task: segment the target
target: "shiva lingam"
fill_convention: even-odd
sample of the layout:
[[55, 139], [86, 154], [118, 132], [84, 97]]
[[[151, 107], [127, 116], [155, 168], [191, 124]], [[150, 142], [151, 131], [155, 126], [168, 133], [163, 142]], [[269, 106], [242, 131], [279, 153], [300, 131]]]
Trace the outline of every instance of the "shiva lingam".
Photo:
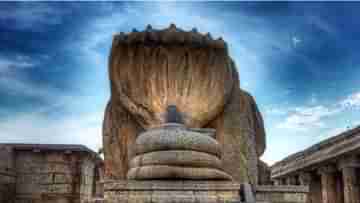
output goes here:
[[128, 179], [142, 180], [167, 179], [214, 180], [233, 180], [230, 175], [223, 171], [221, 157], [221, 146], [215, 138], [215, 130], [207, 128], [187, 128], [182, 122], [182, 118], [174, 105], [167, 108], [166, 123], [158, 127], [152, 128], [142, 133], [137, 137], [134, 148], [136, 156], [129, 161], [129, 170], [127, 174]]

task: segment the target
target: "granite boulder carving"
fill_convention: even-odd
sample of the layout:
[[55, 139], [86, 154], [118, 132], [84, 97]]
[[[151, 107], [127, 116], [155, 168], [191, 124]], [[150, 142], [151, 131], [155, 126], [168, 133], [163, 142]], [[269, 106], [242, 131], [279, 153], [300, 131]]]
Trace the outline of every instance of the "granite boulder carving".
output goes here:
[[[187, 31], [177, 28], [174, 24], [164, 30], [155, 30], [149, 25], [145, 31], [139, 32], [135, 30], [129, 34], [120, 33], [114, 37], [109, 61], [109, 72], [111, 91], [111, 97], [106, 109], [103, 127], [103, 138], [106, 173], [107, 177], [115, 179], [131, 179], [136, 174], [142, 173], [144, 177], [160, 176], [168, 172], [178, 174], [178, 178], [191, 179], [203, 178], [208, 179], [220, 176], [226, 179], [233, 179], [240, 182], [246, 182], [257, 183], [257, 167], [258, 157], [263, 154], [265, 147], [265, 134], [262, 118], [254, 100], [250, 95], [241, 89], [235, 64], [229, 55], [227, 45], [221, 38], [214, 40], [209, 34], [203, 35], [195, 30]], [[210, 128], [214, 129], [213, 138], [210, 134], [205, 136], [193, 149], [191, 144], [183, 145], [189, 148], [181, 148], [174, 143], [168, 148], [169, 154], [161, 153], [157, 141], [144, 134], [155, 129], [162, 130], [169, 120], [173, 122], [181, 123], [187, 131], [183, 136], [198, 137], [202, 135], [192, 136], [197, 131], [204, 134], [204, 129]], [[172, 108], [176, 108], [178, 114], [169, 116]], [[201, 142], [205, 142], [203, 151], [201, 151]], [[181, 164], [185, 164], [189, 170], [185, 170]], [[136, 168], [140, 166], [145, 166], [140, 170]], [[154, 168], [150, 170], [145, 170], [150, 166]], [[179, 154], [184, 157], [179, 159]]]

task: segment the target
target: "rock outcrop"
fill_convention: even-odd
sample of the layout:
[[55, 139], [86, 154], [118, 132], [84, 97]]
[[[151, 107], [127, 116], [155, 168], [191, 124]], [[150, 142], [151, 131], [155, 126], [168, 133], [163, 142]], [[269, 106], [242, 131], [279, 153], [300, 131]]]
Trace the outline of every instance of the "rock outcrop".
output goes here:
[[[133, 176], [135, 168], [139, 166], [139, 159], [147, 159], [146, 166], [161, 169], [165, 173], [169, 169], [162, 164], [171, 161], [181, 163], [171, 158], [177, 154], [176, 150], [190, 151], [182, 156], [189, 157], [191, 152], [194, 157], [184, 160], [189, 166], [191, 173], [184, 169], [174, 173], [181, 177], [196, 175], [200, 167], [206, 168], [210, 166], [210, 170], [200, 173], [205, 177], [217, 175], [223, 173], [240, 182], [246, 182], [257, 183], [257, 166], [258, 158], [265, 150], [265, 134], [262, 118], [254, 100], [249, 94], [240, 89], [238, 75], [235, 65], [228, 53], [227, 44], [221, 39], [213, 40], [209, 34], [205, 35], [199, 33], [194, 29], [188, 32], [172, 26], [163, 30], [154, 30], [149, 25], [145, 31], [139, 32], [135, 30], [128, 34], [120, 33], [114, 37], [110, 56], [109, 71], [111, 86], [111, 98], [106, 109], [104, 122], [103, 135], [106, 175], [111, 178], [118, 179], [125, 179]], [[153, 150], [165, 147], [152, 142], [156, 139], [137, 137], [141, 134], [165, 124], [169, 118], [167, 114], [170, 106], [176, 106], [181, 118], [173, 118], [183, 123], [186, 128], [193, 129], [211, 128], [216, 130], [213, 144], [208, 137], [198, 136], [182, 137], [186, 143], [180, 146], [169, 137], [168, 144], [173, 152], [166, 156], [157, 154]], [[153, 176], [157, 170], [152, 171], [140, 170], [144, 177]], [[191, 167], [194, 161], [201, 158], [205, 158], [203, 162]], [[217, 159], [221, 160], [223, 171], [216, 171], [219, 163]], [[157, 157], [156, 161], [151, 162], [149, 157]]]

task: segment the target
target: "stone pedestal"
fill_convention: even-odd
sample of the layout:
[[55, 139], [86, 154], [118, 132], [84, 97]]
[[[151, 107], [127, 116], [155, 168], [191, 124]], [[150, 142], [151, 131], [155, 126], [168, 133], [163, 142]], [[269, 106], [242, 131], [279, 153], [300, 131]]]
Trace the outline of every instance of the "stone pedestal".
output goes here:
[[251, 201], [254, 196], [248, 186], [250, 185], [243, 185], [229, 181], [162, 181], [106, 181], [104, 185], [104, 192], [106, 203], [149, 203], [153, 202], [156, 203], [217, 203], [246, 202], [246, 198], [249, 199], [247, 202], [254, 203], [254, 199]]

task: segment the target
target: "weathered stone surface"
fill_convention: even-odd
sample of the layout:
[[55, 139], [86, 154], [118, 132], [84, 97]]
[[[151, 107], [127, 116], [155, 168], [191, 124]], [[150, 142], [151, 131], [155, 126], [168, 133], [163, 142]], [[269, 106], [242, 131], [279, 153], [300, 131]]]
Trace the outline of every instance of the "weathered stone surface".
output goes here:
[[339, 159], [339, 157], [345, 157], [351, 155], [360, 148], [360, 126], [356, 127], [356, 128], [343, 132], [338, 135], [332, 137], [314, 145], [304, 150], [291, 155], [280, 161], [276, 163], [272, 166], [272, 178], [280, 178], [288, 175], [289, 174], [294, 173], [314, 167], [318, 168], [317, 166], [325, 164], [328, 162]]
[[[261, 154], [263, 152], [264, 142], [265, 135], [264, 133], [261, 115], [257, 109], [254, 99], [246, 92], [237, 87], [238, 88], [234, 88], [233, 93], [229, 102], [225, 107], [224, 112], [208, 125], [206, 127], [212, 128], [216, 129], [216, 138], [220, 144], [222, 149], [222, 161], [224, 170], [236, 180], [240, 182], [250, 182], [253, 184], [257, 184], [258, 168], [257, 164], [258, 158]], [[259, 147], [259, 151], [256, 150], [256, 146], [258, 146], [257, 139], [260, 140], [259, 145], [263, 147]]]
[[[289, 156], [283, 160], [277, 163], [272, 166], [272, 178], [281, 184], [287, 183], [290, 184], [296, 184], [309, 185], [310, 190], [309, 195], [309, 202], [345, 203], [350, 202], [360, 202], [360, 196], [359, 177], [358, 170], [360, 167], [359, 151], [360, 145], [360, 126], [348, 130], [314, 145], [304, 150]], [[293, 181], [283, 181], [287, 179]]]
[[15, 154], [12, 149], [7, 146], [1, 145], [0, 146], [0, 202], [10, 202], [14, 199], [16, 183], [16, 174], [14, 168], [15, 167], [14, 162], [14, 156]]
[[336, 178], [335, 173], [336, 169], [334, 167], [330, 166], [325, 166], [320, 169], [321, 181], [322, 202], [325, 203], [337, 203], [337, 199], [336, 182]]
[[[95, 152], [90, 152], [85, 148], [81, 146], [57, 145], [5, 144], [3, 145], [0, 144], [0, 157], [7, 156], [9, 160], [6, 166], [1, 165], [2, 159], [0, 162], [0, 202], [3, 203], [52, 203], [56, 202], [61, 203], [78, 203], [88, 201], [93, 197], [95, 189], [95, 177], [94, 172], [98, 164], [102, 160], [94, 156]], [[5, 152], [11, 152], [11, 155], [3, 152], [4, 146], [9, 149]], [[67, 150], [72, 148], [74, 152]]]
[[[214, 131], [205, 130], [205, 131], [187, 129], [184, 125], [168, 123], [154, 129], [150, 129], [145, 132], [140, 134], [136, 140], [135, 151], [139, 156], [133, 160], [138, 163], [142, 162], [142, 155], [146, 156], [148, 154], [154, 152], [156, 156], [150, 157], [152, 161], [162, 161], [159, 166], [159, 163], [136, 167], [130, 169], [127, 175], [127, 179], [134, 179], [138, 180], [149, 179], [195, 179], [199, 180], [224, 179], [232, 179], [231, 176], [222, 171], [220, 160], [216, 156], [220, 156], [220, 146], [217, 141], [213, 138]], [[172, 150], [182, 150], [172, 153]], [[205, 157], [204, 161], [198, 161]], [[209, 164], [204, 166], [204, 162]], [[194, 156], [191, 155], [193, 151]]]
[[74, 180], [71, 174], [54, 174], [54, 175], [53, 179], [54, 183], [63, 183], [61, 184], [67, 183], [71, 183], [77, 180]]
[[[308, 201], [307, 195], [310, 189], [306, 186], [284, 186], [262, 185], [258, 185], [256, 188], [256, 202], [259, 203], [307, 203]], [[312, 202], [315, 203], [321, 203], [319, 202]]]
[[349, 167], [343, 167], [342, 170], [343, 179], [344, 187], [344, 203], [359, 203], [360, 201], [360, 194], [359, 179], [357, 176], [356, 168], [351, 166]]
[[132, 202], [143, 203], [147, 202], [168, 203], [215, 203], [236, 202], [240, 202], [241, 198], [239, 194], [240, 185], [229, 181], [120, 181], [118, 182], [111, 182], [105, 183], [105, 198], [108, 203], [128, 203]]
[[197, 132], [188, 130], [182, 126], [178, 126], [174, 127], [157, 128], [151, 129], [139, 135], [140, 136], [136, 139], [135, 150], [135, 154], [140, 154], [157, 151], [170, 150], [191, 150], [196, 151], [203, 152], [215, 155], [220, 157], [221, 153], [221, 148], [217, 141], [213, 138], [209, 136], [202, 133]]
[[109, 178], [118, 179], [126, 179], [126, 175], [129, 168], [129, 162], [135, 155], [134, 148], [136, 137], [141, 131], [141, 128], [128, 112], [113, 98], [108, 104], [106, 108], [104, 121], [103, 126], [103, 144], [104, 152], [105, 172], [105, 176]]
[[147, 153], [134, 157], [130, 162], [130, 168], [149, 165], [166, 165], [179, 166], [200, 167], [204, 167], [221, 169], [222, 165], [220, 159], [216, 156], [201, 152], [194, 151], [176, 150], [169, 150], [165, 151], [159, 151]]
[[176, 106], [186, 127], [191, 128], [212, 128], [216, 130], [216, 139], [223, 148], [221, 155], [224, 170], [237, 181], [257, 184], [257, 164], [258, 158], [265, 150], [265, 133], [262, 119], [254, 100], [250, 95], [240, 89], [238, 75], [235, 65], [228, 54], [226, 44], [221, 40], [212, 40], [209, 36], [205, 36], [198, 33], [186, 32], [173, 27], [165, 30], [156, 30], [152, 29], [142, 32], [122, 33], [115, 36], [110, 56], [109, 68], [111, 85], [111, 97], [105, 113], [103, 136], [105, 164], [107, 177], [118, 179], [125, 179], [129, 166], [129, 162], [135, 155], [134, 145], [137, 135], [145, 131], [165, 123], [167, 118], [166, 111], [169, 106]]
[[182, 179], [203, 180], [215, 179], [222, 180], [232, 180], [232, 177], [221, 170], [209, 168], [198, 168], [184, 167], [172, 166], [156, 165], [151, 166], [147, 166], [132, 168], [129, 171], [127, 175], [128, 179], [144, 180], [157, 179], [170, 179], [168, 178], [177, 179]]
[[[236, 74], [233, 63], [228, 55], [226, 46], [224, 42], [222, 47], [214, 46], [215, 40], [205, 41], [206, 37], [198, 33], [193, 33], [185, 32], [179, 29], [166, 29], [162, 31], [158, 31], [130, 33], [129, 35], [115, 37], [112, 48], [110, 58], [110, 78], [112, 86], [112, 95], [116, 96], [119, 101], [141, 126], [146, 129], [165, 123], [165, 116], [166, 110], [169, 105], [175, 105], [184, 118], [184, 123], [189, 127], [201, 127], [213, 119], [221, 112], [229, 97], [233, 86], [233, 81]], [[194, 36], [185, 41], [185, 43], [178, 43], [177, 39], [188, 35]], [[161, 40], [151, 40], [147, 36], [157, 35]], [[197, 37], [200, 41], [195, 40]]]
[[271, 183], [271, 171], [269, 166], [264, 162], [260, 160], [258, 162], [258, 184], [261, 185], [270, 185]]

